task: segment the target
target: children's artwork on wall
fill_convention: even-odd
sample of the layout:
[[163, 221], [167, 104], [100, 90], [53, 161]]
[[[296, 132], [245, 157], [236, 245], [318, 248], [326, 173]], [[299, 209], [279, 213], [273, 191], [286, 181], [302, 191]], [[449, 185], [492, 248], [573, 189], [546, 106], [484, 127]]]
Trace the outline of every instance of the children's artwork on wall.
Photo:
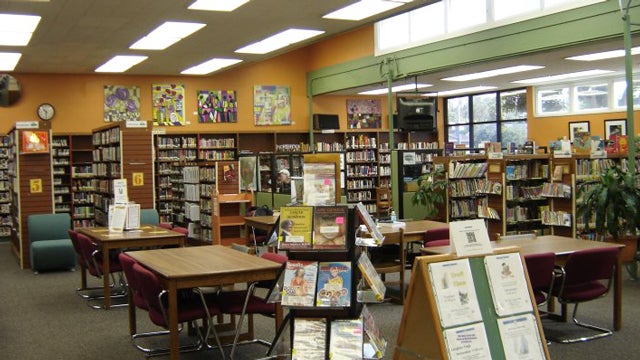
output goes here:
[[198, 123], [237, 123], [237, 98], [235, 90], [198, 90]]
[[152, 84], [152, 91], [153, 121], [154, 126], [181, 126], [185, 125], [184, 94], [184, 85], [176, 84]]
[[381, 99], [348, 99], [347, 102], [348, 128], [352, 129], [367, 128], [381, 128], [381, 120], [382, 116], [381, 107]]
[[134, 121], [140, 120], [140, 88], [136, 86], [108, 85], [104, 85], [104, 115], [103, 119], [105, 122]]
[[268, 85], [256, 85], [254, 88], [254, 125], [291, 125], [290, 102], [290, 88], [286, 86]]

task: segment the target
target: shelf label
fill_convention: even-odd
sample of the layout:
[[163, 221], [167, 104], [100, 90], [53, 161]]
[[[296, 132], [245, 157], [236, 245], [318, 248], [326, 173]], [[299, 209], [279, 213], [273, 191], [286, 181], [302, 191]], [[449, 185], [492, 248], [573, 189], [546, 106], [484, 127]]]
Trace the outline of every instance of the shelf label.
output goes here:
[[136, 172], [132, 174], [132, 185], [135, 186], [144, 186], [144, 173], [142, 172]]
[[38, 129], [39, 127], [39, 122], [37, 121], [17, 121], [15, 125], [16, 129]]
[[127, 122], [126, 120], [125, 127], [128, 128], [146, 128], [147, 126], [147, 122], [145, 121], [136, 121], [128, 120]]
[[30, 179], [30, 193], [42, 193], [42, 179]]

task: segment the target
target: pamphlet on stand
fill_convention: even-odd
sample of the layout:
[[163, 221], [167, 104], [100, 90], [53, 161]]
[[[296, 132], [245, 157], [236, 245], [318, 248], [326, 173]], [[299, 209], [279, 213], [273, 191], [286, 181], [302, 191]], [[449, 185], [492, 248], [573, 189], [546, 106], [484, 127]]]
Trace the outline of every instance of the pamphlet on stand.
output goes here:
[[489, 255], [484, 258], [486, 272], [491, 291], [496, 313], [500, 316], [505, 316], [520, 313], [533, 311], [532, 305], [521, 260], [519, 253], [505, 253], [507, 254]]
[[531, 314], [524, 314], [522, 315], [498, 319], [498, 326], [506, 359], [525, 359], [529, 360], [546, 359], [544, 351], [537, 326], [535, 317]]
[[127, 214], [127, 204], [116, 204], [114, 205], [109, 205], [108, 214], [108, 224], [110, 232], [121, 232], [124, 230]]
[[140, 228], [140, 204], [133, 203], [129, 203], [127, 206], [127, 215], [125, 223], [125, 230], [135, 230]]
[[358, 236], [356, 236], [356, 245], [361, 246], [375, 246], [373, 247], [381, 246], [384, 240], [384, 236], [377, 227], [375, 222], [369, 213], [361, 202], [356, 204], [356, 209], [370, 236], [370, 238], [366, 238]]
[[483, 360], [481, 359], [492, 360], [487, 339], [486, 331], [482, 322], [462, 327], [449, 329], [444, 331], [444, 338], [447, 352], [450, 360]]
[[467, 256], [484, 254], [493, 252], [490, 242], [487, 229], [483, 219], [475, 219], [473, 220], [455, 221], [449, 223], [452, 251], [459, 256]]

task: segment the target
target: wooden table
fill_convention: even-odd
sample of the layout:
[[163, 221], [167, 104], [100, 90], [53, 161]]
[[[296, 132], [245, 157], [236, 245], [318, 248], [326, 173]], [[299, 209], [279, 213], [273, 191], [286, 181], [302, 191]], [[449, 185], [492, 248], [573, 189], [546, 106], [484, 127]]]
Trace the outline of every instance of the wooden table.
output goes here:
[[[158, 275], [163, 287], [169, 292], [169, 323], [171, 359], [179, 359], [179, 352], [177, 310], [177, 290], [183, 288], [211, 286], [275, 279], [282, 265], [274, 262], [218, 245], [207, 246], [175, 248], [126, 252], [137, 261]], [[130, 331], [135, 328], [135, 313], [134, 306], [130, 303], [129, 310]], [[276, 328], [283, 317], [281, 313], [276, 317]]]
[[[408, 243], [418, 242], [422, 242], [424, 237], [425, 232], [433, 229], [442, 228], [448, 228], [450, 224], [443, 222], [428, 220], [417, 220], [415, 221], [409, 221], [405, 222], [404, 232], [405, 242]], [[391, 224], [385, 223], [380, 224], [380, 229], [383, 235], [386, 232], [393, 232], [394, 228]]]
[[184, 234], [172, 231], [167, 229], [152, 225], [142, 225], [140, 229], [120, 232], [110, 232], [107, 227], [80, 228], [76, 231], [87, 236], [95, 242], [102, 253], [103, 259], [103, 269], [102, 267], [103, 280], [104, 308], [108, 310], [111, 304], [110, 293], [110, 267], [109, 250], [114, 249], [123, 249], [135, 247], [143, 247], [173, 245], [184, 246], [185, 237]]
[[266, 231], [266, 232], [270, 232], [277, 220], [279, 216], [246, 216], [244, 218], [246, 226], [249, 226]]
[[[606, 242], [575, 239], [574, 238], [552, 235], [545, 235], [533, 239], [511, 240], [500, 240], [491, 242], [492, 248], [497, 248], [511, 246], [519, 246], [523, 255], [535, 254], [547, 252], [555, 252], [558, 262], [563, 262], [571, 253], [582, 250], [595, 248], [614, 247], [621, 249], [624, 245]], [[614, 275], [614, 301], [613, 308], [614, 328], [617, 332], [622, 326], [622, 266], [620, 257], [618, 257], [616, 268]], [[420, 251], [425, 254], [447, 254], [451, 253], [451, 246], [423, 247]], [[565, 313], [565, 308], [563, 305], [563, 313]]]

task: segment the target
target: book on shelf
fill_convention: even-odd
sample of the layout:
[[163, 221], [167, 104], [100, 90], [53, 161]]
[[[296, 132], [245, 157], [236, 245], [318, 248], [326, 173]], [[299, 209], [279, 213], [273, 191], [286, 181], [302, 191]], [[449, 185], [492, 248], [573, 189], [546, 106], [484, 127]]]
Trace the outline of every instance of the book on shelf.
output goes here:
[[365, 252], [362, 252], [358, 260], [358, 267], [361, 273], [367, 284], [374, 293], [377, 300], [382, 301], [384, 297], [386, 291], [386, 287], [381, 279], [374, 266]]
[[382, 335], [379, 328], [375, 322], [375, 318], [366, 305], [364, 305], [362, 309], [361, 315], [363, 323], [365, 335], [363, 355], [367, 358], [374, 358], [378, 359], [383, 357], [386, 352], [387, 342]]
[[573, 147], [576, 154], [589, 154], [591, 150], [591, 133], [582, 131], [575, 133], [573, 143]]
[[313, 249], [346, 249], [346, 227], [348, 207], [337, 205], [335, 206], [318, 206], [314, 208], [313, 224]]
[[313, 206], [336, 205], [336, 163], [304, 163], [303, 168], [303, 204], [309, 206]]
[[331, 321], [330, 326], [329, 357], [332, 360], [346, 360], [361, 359], [363, 356], [363, 324], [361, 318], [355, 319], [341, 319]]
[[352, 275], [351, 262], [345, 261], [340, 262], [320, 262], [318, 265], [318, 271], [316, 295], [316, 306], [323, 307], [347, 307], [351, 305], [350, 299], [351, 297], [351, 281]]
[[290, 260], [285, 264], [283, 292], [281, 305], [285, 306], [314, 306], [318, 266], [318, 262], [314, 261]]
[[311, 249], [312, 245], [313, 215], [313, 207], [309, 206], [290, 206], [280, 208], [280, 216], [278, 240], [278, 248], [287, 250], [298, 249]]
[[296, 318], [294, 321], [294, 326], [292, 346], [292, 360], [308, 360], [325, 359], [326, 323], [325, 319]]

